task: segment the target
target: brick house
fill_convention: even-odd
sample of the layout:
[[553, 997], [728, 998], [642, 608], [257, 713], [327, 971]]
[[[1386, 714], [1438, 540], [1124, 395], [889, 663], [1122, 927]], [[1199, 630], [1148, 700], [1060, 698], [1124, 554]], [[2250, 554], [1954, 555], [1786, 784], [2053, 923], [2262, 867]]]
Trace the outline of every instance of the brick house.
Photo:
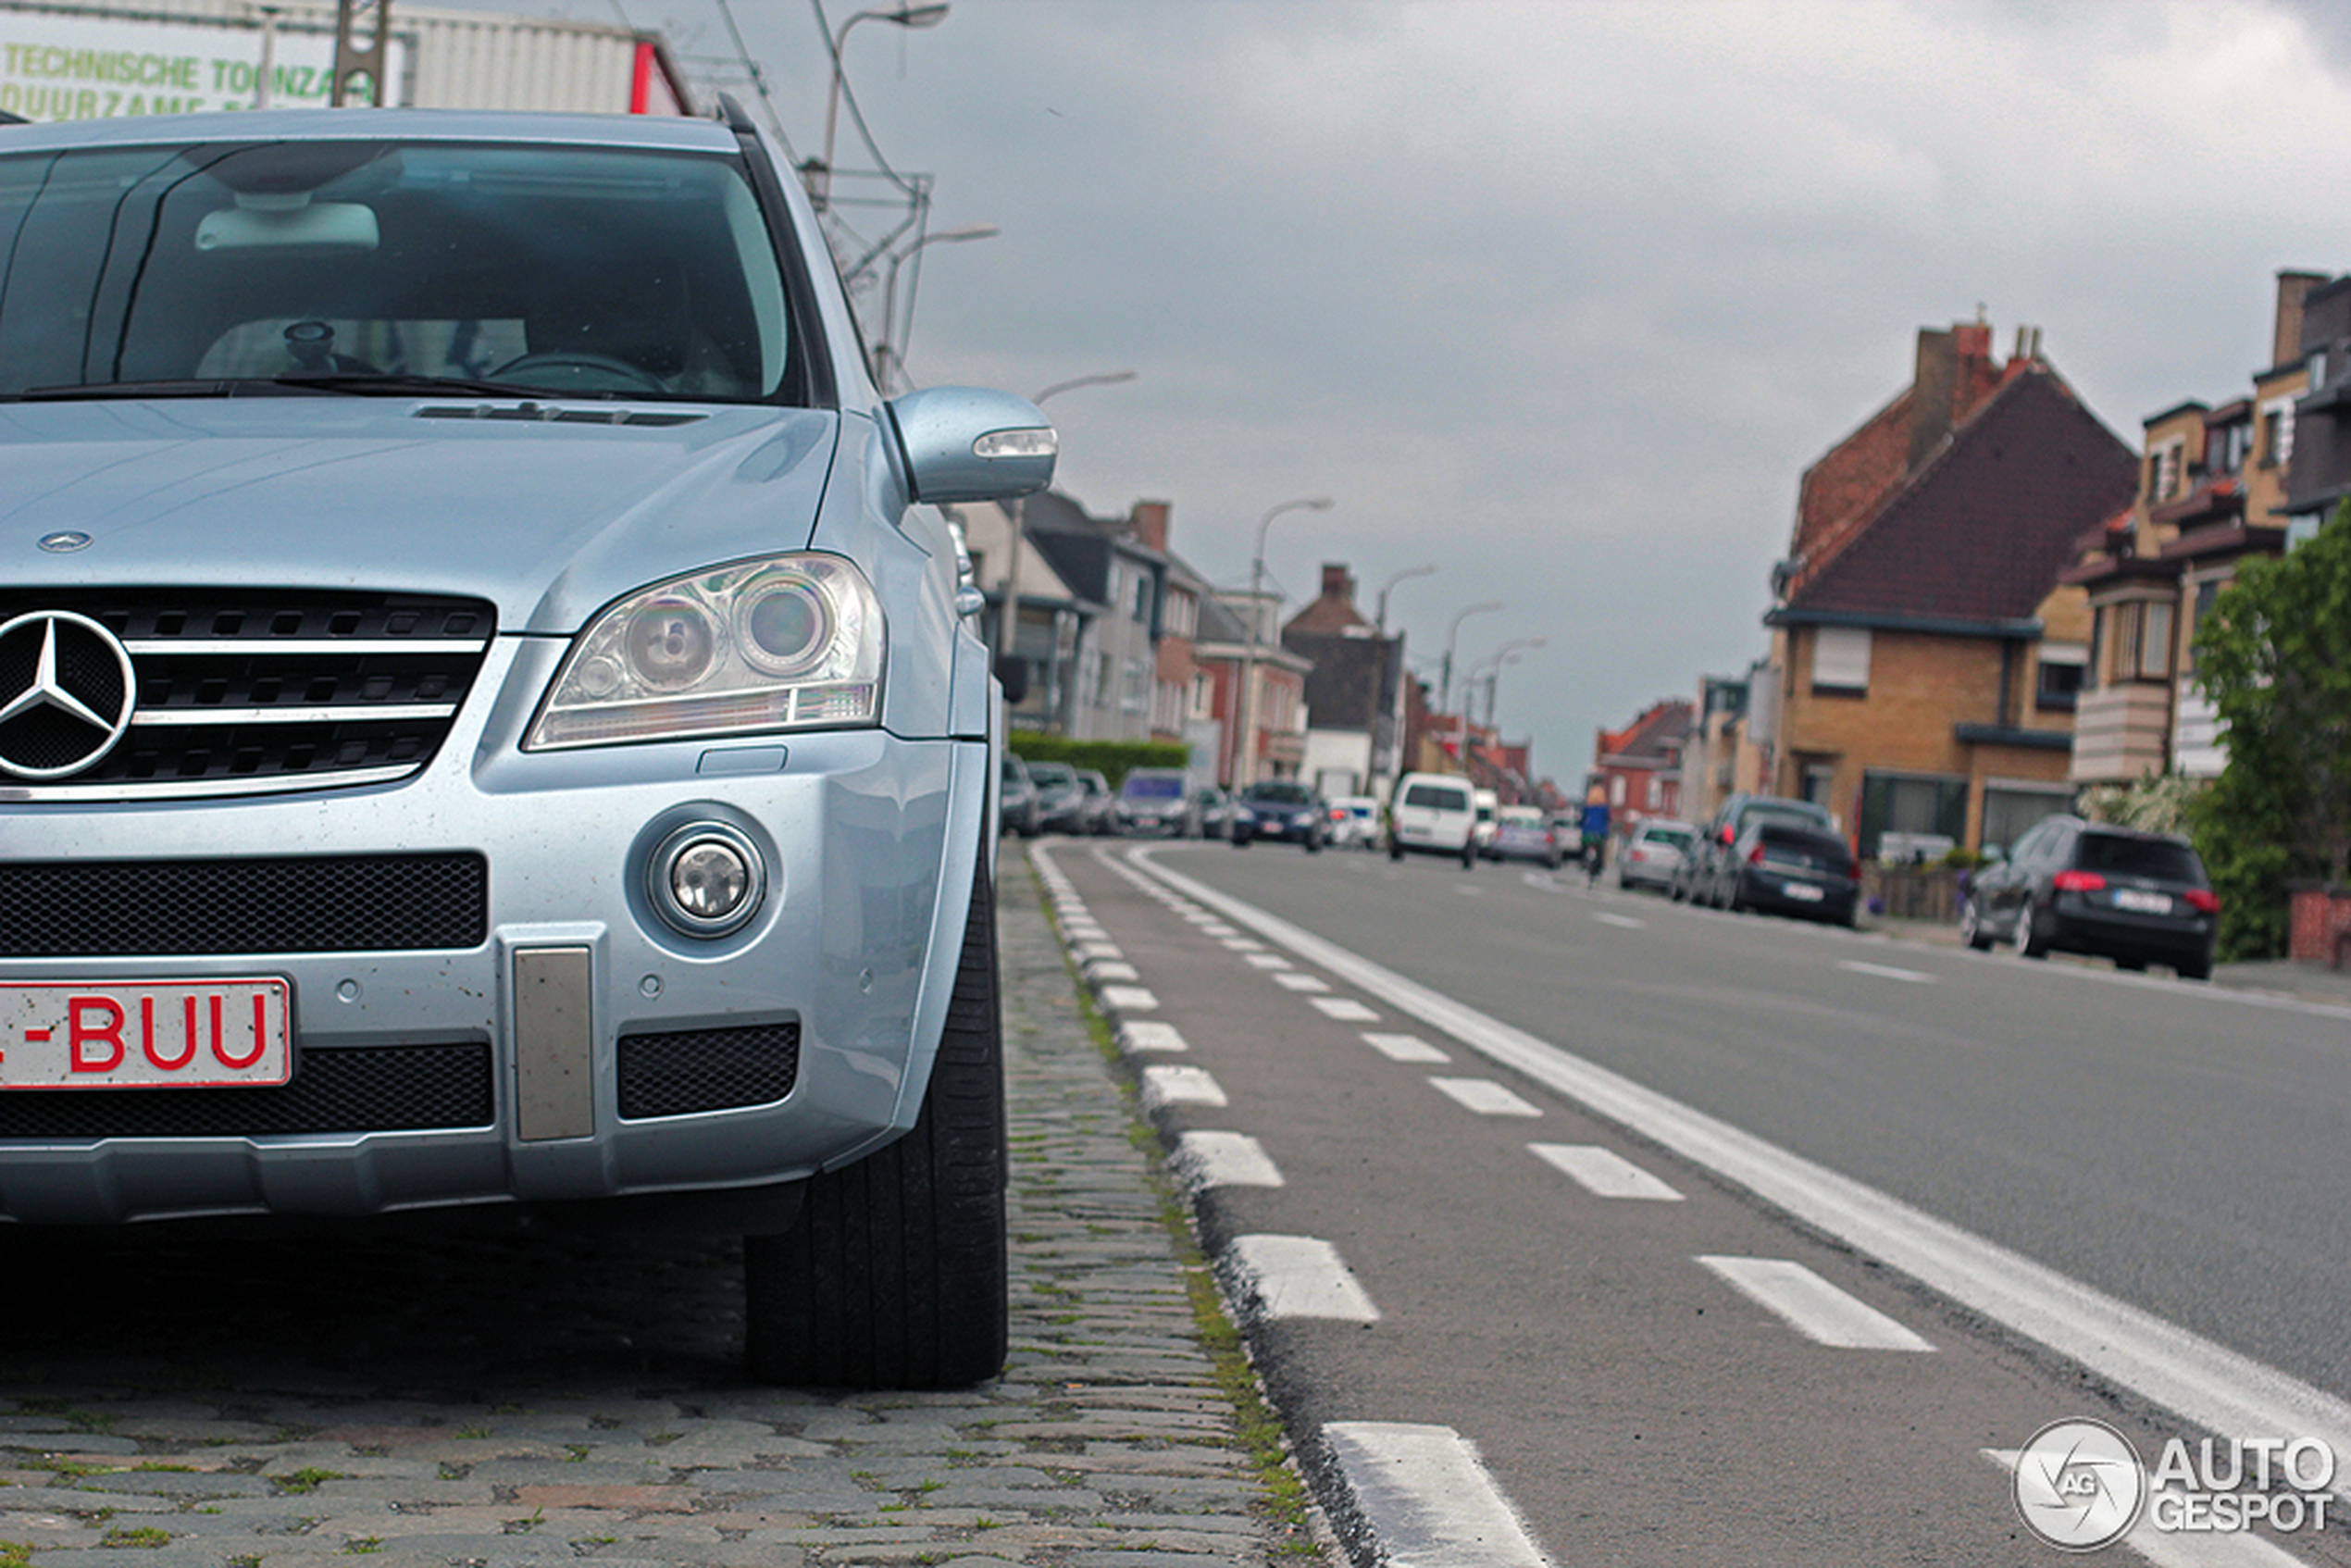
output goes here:
[[1693, 729], [1694, 707], [1686, 700], [1673, 699], [1654, 703], [1622, 730], [1599, 730], [1596, 740], [1593, 770], [1586, 795], [1596, 785], [1610, 809], [1611, 835], [1621, 840], [1648, 816], [1673, 818], [1682, 815], [1684, 748]]
[[2009, 841], [2025, 825], [2067, 804], [2073, 696], [2091, 620], [2085, 591], [2059, 581], [2083, 537], [2131, 503], [2138, 461], [2037, 354], [2037, 333], [2019, 332], [2017, 350], [2004, 364], [1993, 355], [1990, 328], [1980, 321], [1920, 331], [1913, 383], [1805, 473], [1790, 555], [1773, 569], [1772, 678], [1775, 687], [1770, 788], [1826, 805], [1865, 855]]
[[2295, 443], [2295, 405], [2310, 381], [2302, 344], [2305, 305], [2327, 282], [2317, 274], [2287, 271], [2278, 274], [2270, 367], [2253, 375], [2251, 394], [2217, 406], [2189, 400], [2146, 419], [2139, 486], [2130, 507], [2086, 538], [2067, 580], [2085, 589], [2095, 616], [2077, 708], [2071, 780], [2077, 785], [2128, 783], [2168, 769], [2200, 778], [2218, 775], [2226, 762], [2211, 705], [2194, 687], [2193, 641], [2197, 620], [2248, 555], [2276, 554], [2285, 546], [2288, 467]]
[[1323, 567], [1320, 595], [1283, 626], [1281, 646], [1312, 664], [1303, 688], [1308, 718], [1301, 774], [1329, 796], [1373, 792], [1377, 782], [1376, 753], [1383, 700], [1395, 691], [1402, 662], [1402, 633], [1383, 637], [1354, 604], [1356, 581], [1346, 565], [1325, 563]]

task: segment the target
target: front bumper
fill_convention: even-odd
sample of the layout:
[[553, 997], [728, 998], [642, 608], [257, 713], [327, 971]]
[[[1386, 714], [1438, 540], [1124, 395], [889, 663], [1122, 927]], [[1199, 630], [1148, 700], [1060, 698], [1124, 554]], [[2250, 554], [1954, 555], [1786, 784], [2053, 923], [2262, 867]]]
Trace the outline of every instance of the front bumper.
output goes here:
[[[214, 944], [204, 952], [132, 952], [99, 938], [65, 956], [0, 955], [0, 980], [129, 982], [263, 975], [284, 977], [292, 993], [295, 1082], [306, 1093], [355, 1074], [377, 1086], [365, 1096], [292, 1117], [261, 1110], [273, 1089], [0, 1090], [0, 1218], [55, 1225], [241, 1213], [352, 1216], [436, 1205], [550, 1202], [773, 1186], [854, 1158], [911, 1125], [943, 1022], [984, 829], [989, 759], [983, 741], [907, 740], [874, 729], [523, 754], [516, 740], [564, 647], [558, 640], [498, 638], [470, 707], [424, 773], [397, 786], [265, 798], [0, 808], [0, 873], [37, 864], [82, 887], [95, 866], [132, 890], [155, 863], [217, 865], [233, 904], [243, 868], [292, 856], [334, 869], [392, 855], [479, 856], [488, 873], [468, 938], [342, 939], [331, 952]], [[681, 936], [655, 914], [644, 874], [653, 849], [680, 823], [723, 823], [757, 849], [768, 877], [763, 905], [741, 928], [711, 940]], [[465, 1079], [417, 1110], [421, 1077]], [[255, 928], [284, 929], [283, 910], [255, 910]], [[239, 911], [213, 908], [206, 924], [234, 931]]]

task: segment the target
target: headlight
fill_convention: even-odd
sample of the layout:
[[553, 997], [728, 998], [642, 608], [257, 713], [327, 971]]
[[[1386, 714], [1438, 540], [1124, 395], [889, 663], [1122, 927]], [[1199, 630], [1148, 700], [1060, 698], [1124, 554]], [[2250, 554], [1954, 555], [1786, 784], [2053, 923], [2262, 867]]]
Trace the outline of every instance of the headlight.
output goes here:
[[804, 554], [741, 564], [651, 586], [611, 605], [594, 617], [566, 656], [523, 744], [532, 751], [631, 741], [750, 732], [872, 725], [878, 717], [886, 634], [878, 603], [864, 576], [845, 559]]

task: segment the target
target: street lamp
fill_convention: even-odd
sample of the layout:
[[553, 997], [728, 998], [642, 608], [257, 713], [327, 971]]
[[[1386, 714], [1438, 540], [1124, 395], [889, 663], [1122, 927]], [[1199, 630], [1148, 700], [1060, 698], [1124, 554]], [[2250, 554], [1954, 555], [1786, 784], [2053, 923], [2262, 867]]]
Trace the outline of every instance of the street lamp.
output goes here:
[[[895, 292], [900, 267], [930, 244], [974, 241], [995, 237], [1002, 232], [996, 224], [976, 223], [924, 236], [890, 256], [886, 281], [879, 338], [872, 350], [876, 385], [886, 396], [889, 391], [890, 361], [894, 353], [902, 365], [902, 349], [894, 347], [890, 340], [896, 332]], [[908, 337], [911, 333], [912, 298], [910, 290]]]
[[1258, 527], [1249, 600], [1249, 624], [1238, 711], [1245, 720], [1240, 729], [1234, 771], [1234, 787], [1237, 790], [1254, 781], [1255, 730], [1260, 717], [1256, 680], [1257, 652], [1261, 628], [1260, 603], [1267, 530], [1275, 517], [1291, 510], [1326, 511], [1336, 504], [1329, 497], [1290, 499], [1266, 511]]
[[[1547, 644], [1543, 637], [1531, 637], [1512, 640], [1504, 643], [1486, 661], [1476, 667], [1490, 670], [1487, 691], [1488, 696], [1486, 728], [1494, 728], [1499, 668], [1505, 665], [1519, 662], [1517, 650], [1541, 648]], [[1467, 707], [1469, 690], [1465, 683], [1464, 711]]]
[[[999, 657], [1005, 660], [1014, 656], [1019, 612], [1018, 575], [1025, 531], [1025, 497], [1014, 497], [1007, 507], [1011, 533], [998, 631]], [[1122, 383], [1135, 379], [1138, 373], [1131, 368], [1078, 377], [1050, 385], [1030, 399], [1039, 405], [1063, 392], [1085, 387]]]
[[1456, 614], [1449, 627], [1443, 663], [1440, 689], [1439, 712], [1449, 712], [1450, 684], [1454, 653], [1459, 628], [1462, 620], [1472, 615], [1499, 610], [1504, 607], [1502, 601], [1482, 603], [1466, 607]]
[[1437, 568], [1432, 564], [1405, 569], [1389, 578], [1377, 591], [1375, 623], [1381, 658], [1371, 769], [1375, 779], [1390, 778], [1398, 770], [1394, 765], [1402, 717], [1401, 707], [1402, 687], [1399, 646], [1390, 647], [1387, 628], [1388, 592], [1407, 579], [1433, 574]]
[[902, 5], [862, 11], [851, 16], [835, 33], [831, 41], [832, 71], [830, 81], [822, 157], [818, 169], [821, 182], [810, 191], [815, 205], [820, 212], [827, 206], [832, 176], [838, 116], [844, 78], [843, 50], [849, 31], [861, 21], [881, 19], [910, 29], [925, 29], [938, 25], [946, 16], [950, 6], [944, 3]]

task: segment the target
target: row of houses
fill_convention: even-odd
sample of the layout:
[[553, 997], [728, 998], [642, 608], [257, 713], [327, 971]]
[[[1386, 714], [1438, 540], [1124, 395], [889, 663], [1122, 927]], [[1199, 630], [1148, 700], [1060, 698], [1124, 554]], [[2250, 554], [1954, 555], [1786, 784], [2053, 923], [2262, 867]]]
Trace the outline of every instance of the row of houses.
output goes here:
[[2211, 777], [2226, 764], [2211, 707], [2194, 686], [2195, 627], [2245, 558], [2289, 549], [2351, 492], [2351, 279], [2287, 270], [2277, 275], [2271, 337], [2259, 367], [2220, 401], [2185, 400], [2146, 417], [2135, 449], [2104, 425], [2041, 353], [2038, 329], [2021, 329], [2004, 357], [1983, 320], [1920, 330], [1909, 384], [1803, 472], [1788, 554], [1773, 568], [1766, 648], [1745, 672], [1700, 678], [1694, 699], [1670, 698], [1598, 740], [1590, 787], [1620, 808], [1620, 823], [1651, 814], [1703, 819], [1735, 790], [1797, 796], [1827, 806], [1865, 855], [1900, 858], [2003, 845], [2092, 785], [2129, 785], [2155, 773]]
[[1304, 778], [1327, 795], [1382, 794], [1399, 773], [1418, 768], [1470, 773], [1509, 800], [1545, 798], [1529, 775], [1528, 749], [1459, 714], [1434, 712], [1425, 685], [1406, 668], [1404, 634], [1362, 613], [1352, 571], [1342, 562], [1324, 565], [1319, 595], [1285, 622], [1279, 592], [1213, 587], [1170, 547], [1171, 504], [1138, 501], [1123, 516], [1095, 517], [1065, 494], [1049, 492], [1009, 505], [956, 508], [998, 654], [1018, 660], [1026, 680], [1010, 713], [1011, 727], [1086, 740], [1163, 741], [1187, 746], [1196, 781], [1237, 790], [1263, 778]]

